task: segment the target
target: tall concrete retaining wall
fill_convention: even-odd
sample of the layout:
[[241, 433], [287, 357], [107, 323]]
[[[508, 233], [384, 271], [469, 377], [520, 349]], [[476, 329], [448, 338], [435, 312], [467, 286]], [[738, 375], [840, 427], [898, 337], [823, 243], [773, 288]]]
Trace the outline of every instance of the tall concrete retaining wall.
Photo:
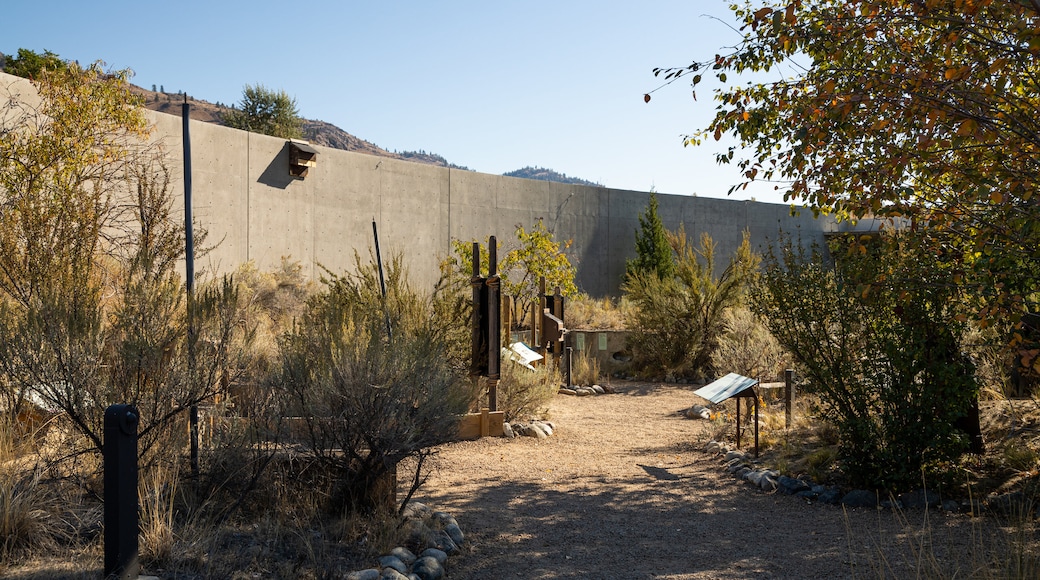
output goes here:
[[[439, 276], [438, 261], [450, 251], [450, 239], [482, 239], [491, 234], [508, 245], [518, 224], [529, 228], [540, 217], [558, 240], [573, 240], [566, 254], [577, 267], [579, 288], [595, 296], [617, 295], [626, 260], [634, 257], [638, 215], [646, 206], [649, 193], [521, 179], [432, 166], [320, 147], [317, 164], [302, 181], [289, 177], [289, 149], [286, 140], [195, 121], [190, 123], [194, 217], [217, 246], [196, 268], [211, 273], [229, 272], [250, 259], [261, 269], [276, 268], [284, 255], [301, 262], [309, 276], [319, 277], [322, 266], [336, 272], [352, 268], [355, 251], [366, 258], [373, 243], [371, 221], [377, 222], [384, 257], [391, 251], [403, 252], [413, 281], [430, 289]], [[808, 210], [793, 216], [789, 205], [659, 194], [660, 213], [667, 228], [677, 228], [681, 222], [692, 238], [706, 231], [717, 241], [720, 261], [734, 252], [744, 231], [748, 229], [754, 246], [762, 248], [781, 231], [798, 232], [804, 241], [822, 241], [824, 232], [838, 229], [832, 219], [814, 219]], [[155, 128], [155, 137], [169, 153], [174, 177], [175, 207], [183, 209], [182, 156], [182, 126], [180, 117], [146, 111]], [[11, 93], [25, 92], [25, 81], [0, 72], [0, 99], [6, 102]]]

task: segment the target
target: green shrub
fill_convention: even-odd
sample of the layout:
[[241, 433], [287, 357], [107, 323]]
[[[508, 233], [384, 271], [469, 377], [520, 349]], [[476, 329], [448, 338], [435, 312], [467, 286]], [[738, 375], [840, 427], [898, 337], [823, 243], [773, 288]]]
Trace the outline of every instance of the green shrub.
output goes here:
[[721, 275], [715, 273], [715, 244], [707, 233], [701, 235], [700, 248], [694, 249], [688, 241], [681, 226], [676, 233], [669, 232], [669, 239], [676, 256], [676, 269], [673, 277], [661, 279], [655, 273], [631, 272], [622, 287], [626, 295], [636, 306], [635, 314], [628, 323], [635, 364], [649, 371], [675, 374], [712, 375], [711, 356], [716, 349], [723, 333], [723, 318], [725, 310], [739, 304], [759, 262], [759, 258], [751, 251], [747, 232], [741, 245]]
[[967, 438], [953, 424], [966, 415], [978, 392], [972, 363], [960, 347], [965, 326], [959, 311], [958, 286], [951, 280], [953, 273], [938, 267], [928, 241], [908, 234], [875, 236], [869, 249], [858, 242], [849, 244], [850, 252], [836, 246], [837, 258], [832, 266], [826, 265], [818, 249], [810, 252], [786, 239], [779, 248], [780, 256], [771, 256], [761, 280], [752, 293], [752, 309], [767, 320], [771, 332], [796, 360], [804, 393], [818, 395], [824, 419], [834, 422], [839, 434], [839, 449], [845, 470], [855, 485], [897, 492], [920, 484], [922, 464], [953, 458], [966, 449]]
[[[447, 360], [448, 338], [435, 313], [430, 299], [409, 287], [400, 256], [395, 256], [387, 263], [386, 298], [382, 297], [376, 264], [357, 261], [357, 273], [323, 279], [324, 289], [311, 299], [298, 326], [283, 339], [281, 381], [289, 410], [305, 421], [306, 443], [318, 461], [340, 475], [329, 509], [368, 510], [385, 505], [385, 499], [377, 496], [382, 481], [404, 458], [417, 457], [417, 471], [433, 446], [453, 439], [458, 429], [458, 416], [466, 411], [473, 397], [465, 376]], [[417, 474], [412, 492], [422, 479]]]

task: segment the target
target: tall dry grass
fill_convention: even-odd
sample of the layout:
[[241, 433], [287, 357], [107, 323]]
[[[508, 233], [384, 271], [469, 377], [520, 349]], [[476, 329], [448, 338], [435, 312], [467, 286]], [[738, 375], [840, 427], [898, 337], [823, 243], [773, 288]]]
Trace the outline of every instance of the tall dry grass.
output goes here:
[[567, 302], [565, 310], [565, 324], [568, 329], [595, 330], [626, 330], [626, 323], [636, 306], [626, 298], [617, 299], [609, 298], [594, 298], [586, 294], [582, 293]]
[[574, 354], [571, 364], [571, 379], [575, 385], [588, 386], [598, 383], [601, 371], [599, 361], [596, 357], [583, 352], [579, 352]]

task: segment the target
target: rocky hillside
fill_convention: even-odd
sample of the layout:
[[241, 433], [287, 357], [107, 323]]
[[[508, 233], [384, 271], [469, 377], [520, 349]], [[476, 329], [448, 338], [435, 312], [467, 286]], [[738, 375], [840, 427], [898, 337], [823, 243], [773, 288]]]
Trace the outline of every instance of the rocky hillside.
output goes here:
[[[303, 119], [303, 138], [314, 144], [332, 148], [456, 169], [469, 170], [469, 168], [451, 163], [439, 155], [422, 151], [391, 152], [351, 134], [330, 123], [318, 120]], [[184, 98], [183, 94], [152, 91], [132, 85], [132, 90], [143, 98], [146, 108], [180, 117]], [[599, 186], [600, 184], [573, 177], [546, 168], [526, 167], [503, 174], [508, 176], [584, 185]], [[188, 96], [188, 101], [192, 106], [192, 119], [210, 123], [223, 124], [222, 114], [231, 107], [220, 103], [213, 103]]]

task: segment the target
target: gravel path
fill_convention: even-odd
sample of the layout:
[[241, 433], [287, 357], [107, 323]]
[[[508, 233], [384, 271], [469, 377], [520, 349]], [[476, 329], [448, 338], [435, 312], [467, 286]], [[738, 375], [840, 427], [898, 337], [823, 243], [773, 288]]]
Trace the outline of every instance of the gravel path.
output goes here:
[[[679, 412], [698, 401], [691, 387], [627, 382], [614, 383], [617, 394], [581, 398], [558, 395], [552, 403], [550, 419], [558, 426], [554, 436], [544, 440], [492, 438], [443, 446], [434, 463], [434, 471], [415, 499], [454, 515], [467, 535], [466, 547], [447, 562], [451, 580], [579, 578], [630, 579], [914, 577], [921, 564], [913, 554], [924, 522], [923, 514], [896, 515], [875, 510], [844, 511], [836, 506], [812, 505], [791, 496], [764, 493], [724, 472], [719, 461], [702, 452], [707, 423], [683, 418]], [[927, 535], [940, 553], [968, 554], [974, 524], [969, 517], [932, 514]]]

